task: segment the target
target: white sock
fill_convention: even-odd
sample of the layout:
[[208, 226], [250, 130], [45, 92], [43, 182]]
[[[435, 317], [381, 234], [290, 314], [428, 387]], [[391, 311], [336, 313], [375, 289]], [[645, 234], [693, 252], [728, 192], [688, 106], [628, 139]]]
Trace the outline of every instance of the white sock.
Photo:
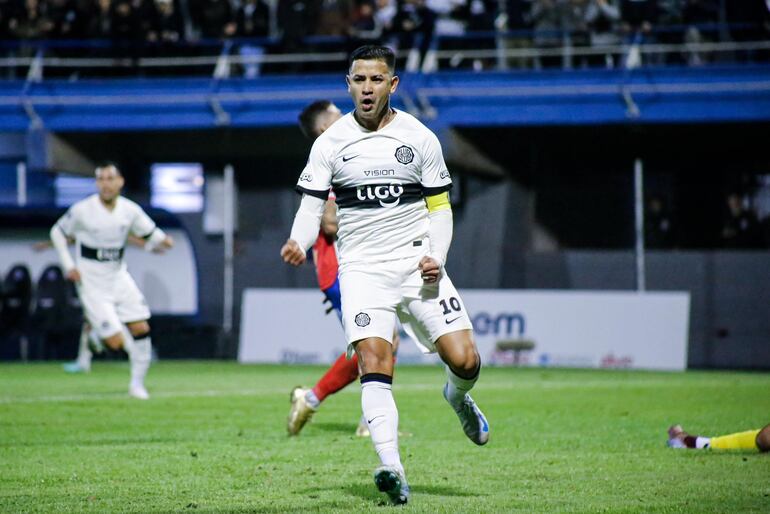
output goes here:
[[92, 353], [90, 349], [88, 344], [89, 338], [89, 334], [86, 329], [82, 329], [80, 335], [78, 353], [76, 361], [81, 368], [85, 369], [90, 370], [92, 359]]
[[321, 403], [317, 396], [311, 388], [305, 395], [305, 399], [310, 407], [317, 410]]
[[447, 376], [447, 383], [446, 387], [447, 395], [447, 400], [456, 411], [462, 407], [465, 396], [474, 386], [480, 374], [480, 369], [472, 379], [465, 379], [456, 375], [447, 364], [445, 367]]
[[710, 438], [706, 437], [699, 436], [697, 437], [696, 438], [695, 445], [696, 449], [699, 449], [708, 448], [710, 444]]
[[392, 466], [403, 472], [403, 468], [400, 458], [398, 447], [398, 411], [392, 394], [391, 383], [380, 380], [391, 378], [375, 374], [362, 375], [362, 409], [368, 425], [374, 447], [383, 465]]
[[125, 344], [124, 346], [130, 360], [131, 376], [131, 386], [144, 386], [144, 380], [146, 376], [151, 362], [152, 352], [151, 339], [149, 335], [139, 339], [134, 339], [126, 329], [123, 335]]

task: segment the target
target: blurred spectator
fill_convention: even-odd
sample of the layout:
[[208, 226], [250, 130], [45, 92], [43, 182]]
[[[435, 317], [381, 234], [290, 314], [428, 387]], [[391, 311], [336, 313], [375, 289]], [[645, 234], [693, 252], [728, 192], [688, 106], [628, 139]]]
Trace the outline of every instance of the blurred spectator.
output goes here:
[[655, 249], [665, 249], [674, 247], [676, 240], [671, 215], [663, 201], [659, 196], [653, 196], [649, 199], [647, 208], [645, 212], [645, 221], [644, 225], [645, 233], [645, 243], [648, 248]]
[[[590, 36], [588, 20], [588, 13], [591, 2], [590, 0], [566, 0], [563, 5], [562, 20], [562, 29], [565, 33], [565, 46], [567, 49], [575, 47], [579, 48], [589, 46], [590, 42]], [[574, 57], [568, 52], [565, 66], [570, 68], [574, 65], [581, 67], [586, 67], [589, 63], [586, 55]]]
[[76, 0], [47, 0], [48, 8], [48, 15], [53, 25], [49, 37], [61, 39], [78, 39], [85, 36], [86, 18], [87, 13], [82, 12], [79, 8]]
[[[525, 50], [531, 48], [531, 40], [528, 34], [530, 27], [530, 9], [529, 0], [507, 0], [505, 6], [505, 10], [499, 18], [497, 28], [508, 33], [503, 42], [506, 50]], [[529, 68], [531, 65], [531, 59], [524, 57], [509, 57], [506, 58], [506, 65], [518, 68]]]
[[149, 40], [158, 42], [162, 45], [168, 45], [179, 42], [184, 39], [184, 20], [174, 0], [155, 0], [155, 4], [150, 31], [148, 37]]
[[376, 6], [374, 0], [362, 0], [356, 8], [353, 17], [353, 21], [348, 32], [351, 38], [351, 43], [349, 46], [353, 49], [366, 44], [375, 44], [380, 42], [383, 34], [384, 27], [376, 15]]
[[[560, 0], [533, 0], [530, 15], [533, 25], [533, 45], [539, 49], [548, 50], [553, 50], [561, 48], [563, 40], [562, 33], [562, 10], [563, 5]], [[548, 55], [535, 58], [535, 68], [560, 66], [563, 60], [561, 55]]]
[[[270, 8], [264, 0], [246, 0], [239, 9], [236, 18], [236, 35], [241, 38], [266, 38], [269, 34], [270, 26]], [[264, 46], [252, 43], [245, 43], [240, 46], [239, 51], [240, 55], [245, 58], [256, 58], [264, 54]], [[257, 62], [247, 62], [243, 64], [244, 76], [247, 78], [255, 78], [260, 74], [261, 68], [261, 63]]]
[[[762, 41], [770, 38], [770, 6], [766, 0], [742, 0], [738, 1], [728, 1], [725, 5], [726, 20], [728, 24], [729, 34], [732, 40], [738, 42]], [[737, 58], [742, 61], [749, 60], [767, 60], [768, 56], [766, 51], [742, 51], [737, 53]]]
[[111, 37], [112, 15], [111, 0], [94, 0], [89, 10], [91, 14], [86, 26], [86, 31], [87, 37], [94, 39], [107, 39]]
[[316, 34], [330, 36], [347, 36], [353, 20], [353, 5], [352, 0], [322, 0], [320, 8], [319, 19], [316, 30]]
[[396, 13], [396, 0], [375, 0], [375, 11], [374, 16], [376, 24], [382, 28], [384, 33], [390, 31], [392, 28], [393, 19]]
[[[708, 36], [709, 30], [704, 31], [703, 25], [715, 24], [718, 20], [719, 12], [718, 14], [719, 5], [713, 0], [684, 0], [684, 5], [682, 8], [682, 22], [685, 26], [684, 42], [689, 45], [708, 42], [713, 38]], [[696, 50], [692, 50], [687, 53], [686, 59], [689, 65], [694, 66], [702, 65], [706, 59], [705, 54]]]
[[236, 30], [235, 16], [229, 0], [190, 0], [190, 9], [192, 20], [196, 24], [202, 38], [207, 39], [215, 39], [231, 37], [235, 34]]
[[621, 7], [621, 13], [623, 28], [624, 32], [631, 34], [649, 34], [652, 30], [653, 26], [657, 19], [657, 0], [622, 0]]
[[10, 21], [9, 25], [12, 33], [16, 37], [23, 40], [46, 39], [53, 28], [53, 23], [47, 16], [45, 3], [34, 0], [24, 0], [23, 6]]
[[[591, 0], [586, 13], [586, 21], [589, 26], [591, 47], [601, 47], [618, 45], [620, 42], [617, 32], [617, 24], [621, 18], [618, 0]], [[589, 61], [596, 64], [602, 64], [608, 68], [614, 67], [614, 56], [609, 53], [602, 56], [596, 56]]]
[[278, 27], [282, 34], [281, 43], [281, 50], [284, 52], [296, 52], [303, 49], [303, 37], [310, 35], [315, 34], [320, 8], [320, 0], [281, 0], [278, 5]]
[[759, 224], [756, 215], [748, 208], [740, 195], [736, 193], [730, 193], [726, 199], [726, 210], [720, 234], [721, 246], [728, 248], [754, 248], [758, 247], [760, 237], [759, 230]]
[[397, 68], [413, 71], [419, 70], [430, 47], [436, 23], [436, 15], [426, 4], [426, 0], [398, 0], [396, 12], [392, 22], [392, 30], [396, 40], [396, 45], [399, 52], [416, 50], [417, 53], [405, 67], [397, 66]]
[[621, 28], [626, 38], [627, 42], [631, 44], [627, 55], [624, 57], [625, 67], [630, 69], [642, 65], [642, 57], [640, 45], [653, 40], [652, 35], [653, 26], [657, 20], [658, 9], [657, 0], [621, 0]]

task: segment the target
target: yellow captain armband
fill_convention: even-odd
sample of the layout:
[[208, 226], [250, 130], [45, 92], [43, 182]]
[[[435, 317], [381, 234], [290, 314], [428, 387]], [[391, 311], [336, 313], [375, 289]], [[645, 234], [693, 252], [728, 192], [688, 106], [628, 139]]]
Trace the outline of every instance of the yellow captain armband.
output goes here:
[[449, 209], [451, 209], [451, 206], [448, 192], [444, 192], [439, 194], [431, 196], [426, 196], [425, 201], [429, 212], [434, 212]]

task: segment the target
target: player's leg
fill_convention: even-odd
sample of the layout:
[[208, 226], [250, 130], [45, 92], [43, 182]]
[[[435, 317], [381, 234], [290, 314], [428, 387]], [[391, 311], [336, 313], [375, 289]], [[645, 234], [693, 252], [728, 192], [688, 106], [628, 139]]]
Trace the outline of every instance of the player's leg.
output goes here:
[[437, 352], [445, 364], [447, 379], [443, 391], [444, 397], [459, 417], [464, 433], [477, 445], [485, 445], [489, 437], [489, 425], [485, 417], [469, 393], [479, 378], [481, 365], [479, 356], [472, 335], [472, 324], [460, 297], [447, 274], [445, 272], [437, 284], [430, 286], [424, 284], [420, 272], [416, 268], [409, 278], [405, 287], [408, 294], [398, 312], [405, 330], [414, 337], [419, 348], [425, 353]]
[[756, 449], [760, 451], [766, 451], [770, 450], [770, 425], [760, 430], [751, 430], [719, 436], [708, 437], [690, 434], [684, 431], [680, 425], [674, 425], [668, 429], [668, 446], [675, 448], [731, 450], [742, 449]]
[[[368, 425], [366, 416], [362, 414], [361, 418], [354, 434], [359, 437], [369, 437], [370, 433]], [[394, 368], [393, 371], [395, 371], [396, 358], [398, 347], [400, 343], [400, 338], [399, 333], [397, 328], [393, 334], [393, 339], [391, 344], [393, 357], [393, 364]], [[400, 431], [398, 435], [401, 435]]]
[[116, 299], [116, 310], [120, 320], [128, 330], [123, 332], [123, 337], [125, 341], [125, 349], [129, 358], [131, 370], [130, 374], [129, 393], [132, 397], [139, 399], [145, 399], [149, 398], [144, 382], [151, 362], [152, 348], [149, 320], [150, 312], [144, 297], [129, 274], [126, 273], [117, 278], [120, 282], [120, 294]]
[[756, 445], [760, 452], [770, 452], [770, 423], [763, 428], [759, 432], [756, 437]]
[[125, 323], [130, 335], [125, 338], [131, 343], [126, 345], [126, 349], [129, 356], [131, 372], [130, 370], [130, 377], [129, 394], [138, 399], [149, 399], [149, 395], [145, 387], [144, 381], [150, 366], [152, 354], [152, 349], [150, 333], [150, 326], [147, 320], [131, 322]]
[[85, 373], [90, 372], [92, 357], [92, 352], [89, 347], [89, 338], [90, 328], [87, 323], [83, 323], [79, 339], [78, 353], [75, 361], [66, 363], [63, 366], [65, 371], [69, 373]]
[[473, 341], [471, 330], [461, 330], [442, 335], [436, 341], [435, 346], [442, 360], [446, 365], [447, 380], [443, 392], [445, 398], [455, 411], [459, 418], [464, 432], [476, 445], [483, 445], [487, 443], [489, 436], [489, 425], [485, 417], [469, 393], [479, 378], [481, 365], [479, 356]]
[[[357, 356], [348, 359], [347, 354], [342, 354], [337, 359], [318, 381], [314, 387], [309, 389], [300, 387], [295, 387], [290, 394], [291, 407], [287, 421], [287, 430], [290, 435], [297, 435], [317, 410], [326, 397], [339, 391], [355, 380], [359, 374]], [[327, 301], [331, 304], [331, 308], [341, 319], [341, 299], [339, 283], [339, 278], [333, 285], [324, 291]]]
[[358, 357], [361, 369], [362, 409], [375, 450], [382, 464], [375, 470], [374, 479], [379, 490], [387, 494], [392, 502], [396, 504], [408, 503], [409, 490], [400, 456], [398, 445], [398, 411], [392, 393], [393, 360], [391, 343], [386, 340], [378, 337], [371, 337], [353, 343]]
[[382, 465], [375, 470], [374, 481], [379, 490], [387, 494], [392, 503], [401, 504], [408, 502], [409, 490], [398, 448], [398, 412], [392, 392], [393, 366], [393, 352], [390, 340], [396, 326], [395, 306], [401, 301], [401, 274], [395, 265], [378, 270], [368, 266], [358, 268], [349, 266], [341, 268], [340, 279], [342, 294], [343, 323], [347, 340], [357, 356], [361, 373], [361, 398], [362, 412], [366, 418], [372, 442]]

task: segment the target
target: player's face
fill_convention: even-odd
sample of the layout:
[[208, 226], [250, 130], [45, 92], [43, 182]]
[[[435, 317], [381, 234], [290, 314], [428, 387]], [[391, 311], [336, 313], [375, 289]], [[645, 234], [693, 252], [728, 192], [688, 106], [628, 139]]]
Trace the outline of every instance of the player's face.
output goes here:
[[111, 166], [109, 166], [102, 168], [98, 168], [96, 176], [96, 183], [100, 199], [105, 202], [111, 202], [119, 195], [124, 183], [124, 179], [115, 168]]
[[386, 63], [378, 59], [365, 60], [360, 59], [354, 61], [347, 77], [348, 90], [354, 102], [357, 116], [364, 120], [379, 120], [387, 113], [390, 105], [389, 101], [390, 95], [396, 91], [399, 79], [391, 74]]

